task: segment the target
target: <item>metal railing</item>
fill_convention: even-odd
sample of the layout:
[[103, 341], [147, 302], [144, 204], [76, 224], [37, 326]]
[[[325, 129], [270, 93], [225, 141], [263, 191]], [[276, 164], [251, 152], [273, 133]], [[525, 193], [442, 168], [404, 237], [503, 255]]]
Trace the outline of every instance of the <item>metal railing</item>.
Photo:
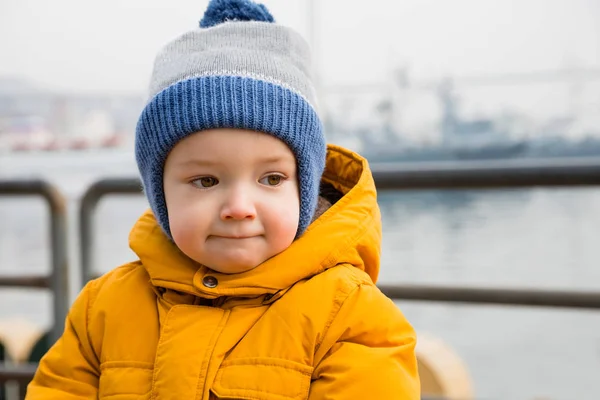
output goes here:
[[9, 366], [0, 364], [0, 385], [9, 382], [18, 382], [20, 385], [25, 386], [29, 383], [32, 377], [35, 373], [37, 365], [36, 364], [18, 365]]
[[393, 299], [406, 300], [461, 303], [483, 305], [487, 304], [535, 307], [570, 308], [583, 309], [600, 309], [600, 292], [521, 289], [507, 289], [451, 286], [453, 287], [403, 284], [378, 284], [379, 289], [387, 296]]
[[[469, 162], [460, 164], [440, 163], [396, 164], [375, 164], [371, 166], [378, 190], [468, 189], [496, 189], [538, 187], [569, 187], [600, 186], [600, 158], [587, 159], [519, 161], [504, 162]], [[379, 288], [392, 299], [405, 300], [540, 307], [554, 307], [588, 309], [600, 309], [600, 292], [481, 288], [445, 286], [382, 284]], [[0, 194], [22, 195], [35, 194], [45, 196], [50, 206], [53, 256], [52, 260], [53, 272], [50, 277], [41, 276], [0, 278], [0, 286], [20, 286], [51, 287], [55, 294], [55, 322], [63, 321], [67, 310], [67, 278], [65, 204], [64, 199], [53, 187], [42, 181], [12, 182], [0, 182]], [[91, 185], [82, 197], [79, 210], [79, 224], [81, 275], [84, 281], [93, 278], [94, 212], [98, 203], [106, 195], [141, 195], [141, 183], [137, 178], [102, 179]], [[10, 381], [16, 381], [24, 384], [31, 379], [35, 370], [34, 364], [20, 367], [0, 367], [0, 384]]]
[[[54, 322], [49, 333], [50, 343], [54, 343], [62, 334], [63, 324], [66, 318], [69, 306], [68, 291], [69, 276], [67, 254], [67, 243], [66, 202], [64, 196], [53, 186], [44, 180], [36, 180], [20, 181], [13, 180], [9, 181], [0, 181], [0, 196], [37, 196], [43, 198], [48, 206], [50, 223], [49, 229], [51, 253], [51, 270], [50, 275], [36, 275], [0, 276], [0, 287], [20, 287], [49, 288], [53, 293], [53, 304]], [[0, 364], [0, 397], [6, 394], [6, 383], [16, 383], [19, 398], [24, 398], [28, 382], [33, 378], [37, 365], [33, 363], [22, 365]]]
[[17, 392], [18, 390], [17, 398], [21, 399], [25, 398], [27, 386], [32, 379], [37, 368], [37, 364], [29, 363], [31, 364], [19, 365], [4, 365], [0, 364], [0, 400], [4, 400], [5, 396], [7, 399], [6, 388], [7, 384], [16, 384]]
[[471, 161], [458, 164], [445, 162], [393, 164], [375, 164], [371, 166], [377, 188], [379, 190], [468, 189], [498, 189], [540, 187], [567, 187], [600, 186], [600, 157], [590, 157], [590, 158], [521, 160], [499, 161]]
[[93, 258], [94, 226], [94, 212], [100, 199], [109, 194], [113, 195], [142, 194], [142, 187], [141, 182], [137, 179], [103, 179], [92, 184], [86, 191], [82, 197], [79, 210], [80, 261], [81, 277], [84, 283], [95, 277], [92, 270]]
[[[376, 164], [371, 165], [375, 182], [378, 190], [471, 189], [499, 189], [537, 187], [573, 187], [600, 186], [600, 158], [578, 158], [580, 159], [548, 160], [526, 160], [471, 162], [457, 163], [439, 162], [434, 163]], [[482, 288], [447, 286], [437, 286], [410, 284], [380, 284], [380, 288], [388, 297], [399, 300], [405, 300], [507, 305], [520, 306], [600, 309], [600, 292], [564, 291], [547, 290]], [[80, 208], [80, 234], [82, 242], [80, 249], [82, 275], [87, 279], [94, 277], [92, 270], [92, 249], [94, 240], [93, 210], [100, 199], [104, 196], [114, 194], [141, 194], [141, 182], [136, 178], [119, 178], [117, 179], [103, 179], [93, 184], [84, 196]]]
[[51, 343], [59, 338], [63, 329], [62, 325], [66, 318], [69, 306], [68, 291], [69, 287], [68, 283], [69, 275], [68, 271], [67, 246], [66, 199], [54, 186], [43, 180], [13, 181], [8, 181], [0, 181], [0, 196], [38, 196], [44, 199], [49, 208], [50, 226], [51, 271], [49, 276], [30, 276], [26, 275], [5, 277], [0, 277], [0, 287], [23, 287], [50, 288], [53, 293], [53, 300], [54, 322], [50, 335]]

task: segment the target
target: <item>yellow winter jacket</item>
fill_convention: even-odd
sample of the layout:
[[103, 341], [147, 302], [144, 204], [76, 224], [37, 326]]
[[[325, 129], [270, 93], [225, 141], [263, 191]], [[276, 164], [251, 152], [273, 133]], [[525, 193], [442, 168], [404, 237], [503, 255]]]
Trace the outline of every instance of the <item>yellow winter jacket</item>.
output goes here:
[[145, 213], [131, 230], [130, 245], [140, 260], [120, 267], [86, 285], [70, 310], [63, 335], [42, 359], [37, 372], [27, 391], [27, 400], [46, 399], [250, 399], [279, 400], [302, 399], [420, 399], [420, 389], [415, 352], [415, 332], [395, 305], [376, 288], [380, 256], [381, 224], [374, 183], [367, 162], [356, 154], [330, 145], [323, 179], [345, 195], [309, 226], [306, 232], [285, 251], [248, 272], [229, 275], [217, 273], [188, 259], [165, 237], [150, 211]]

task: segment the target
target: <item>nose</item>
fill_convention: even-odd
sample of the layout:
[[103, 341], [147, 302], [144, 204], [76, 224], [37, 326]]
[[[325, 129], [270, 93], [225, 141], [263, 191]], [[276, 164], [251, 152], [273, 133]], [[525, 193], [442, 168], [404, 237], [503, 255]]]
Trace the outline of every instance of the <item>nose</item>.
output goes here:
[[250, 191], [246, 188], [238, 187], [229, 191], [221, 209], [221, 220], [242, 220], [247, 219], [252, 220], [256, 218], [256, 209]]

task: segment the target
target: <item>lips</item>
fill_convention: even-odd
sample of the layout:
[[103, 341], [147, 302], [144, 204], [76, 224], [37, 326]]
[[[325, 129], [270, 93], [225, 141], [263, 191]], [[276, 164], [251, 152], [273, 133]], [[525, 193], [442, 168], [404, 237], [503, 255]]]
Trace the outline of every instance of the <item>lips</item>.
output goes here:
[[257, 236], [259, 235], [212, 235], [213, 237], [227, 239], [245, 239], [252, 238]]

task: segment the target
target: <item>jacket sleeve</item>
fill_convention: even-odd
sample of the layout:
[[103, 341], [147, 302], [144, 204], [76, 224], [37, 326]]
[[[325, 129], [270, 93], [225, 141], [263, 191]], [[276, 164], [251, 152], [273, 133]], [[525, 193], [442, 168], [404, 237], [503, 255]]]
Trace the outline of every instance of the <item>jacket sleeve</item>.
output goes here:
[[89, 316], [90, 287], [95, 282], [91, 281], [82, 291], [72, 306], [66, 319], [65, 330], [59, 339], [42, 358], [32, 382], [28, 385], [26, 400], [51, 399], [71, 400], [78, 399], [97, 399], [98, 395], [99, 372], [99, 361], [91, 344], [87, 324]]
[[420, 384], [415, 350], [416, 340], [415, 331], [395, 304], [372, 285], [361, 285], [352, 292], [343, 303], [326, 334], [316, 354], [317, 365], [313, 373], [309, 400], [372, 399], [406, 399], [415, 400], [420, 399]]

